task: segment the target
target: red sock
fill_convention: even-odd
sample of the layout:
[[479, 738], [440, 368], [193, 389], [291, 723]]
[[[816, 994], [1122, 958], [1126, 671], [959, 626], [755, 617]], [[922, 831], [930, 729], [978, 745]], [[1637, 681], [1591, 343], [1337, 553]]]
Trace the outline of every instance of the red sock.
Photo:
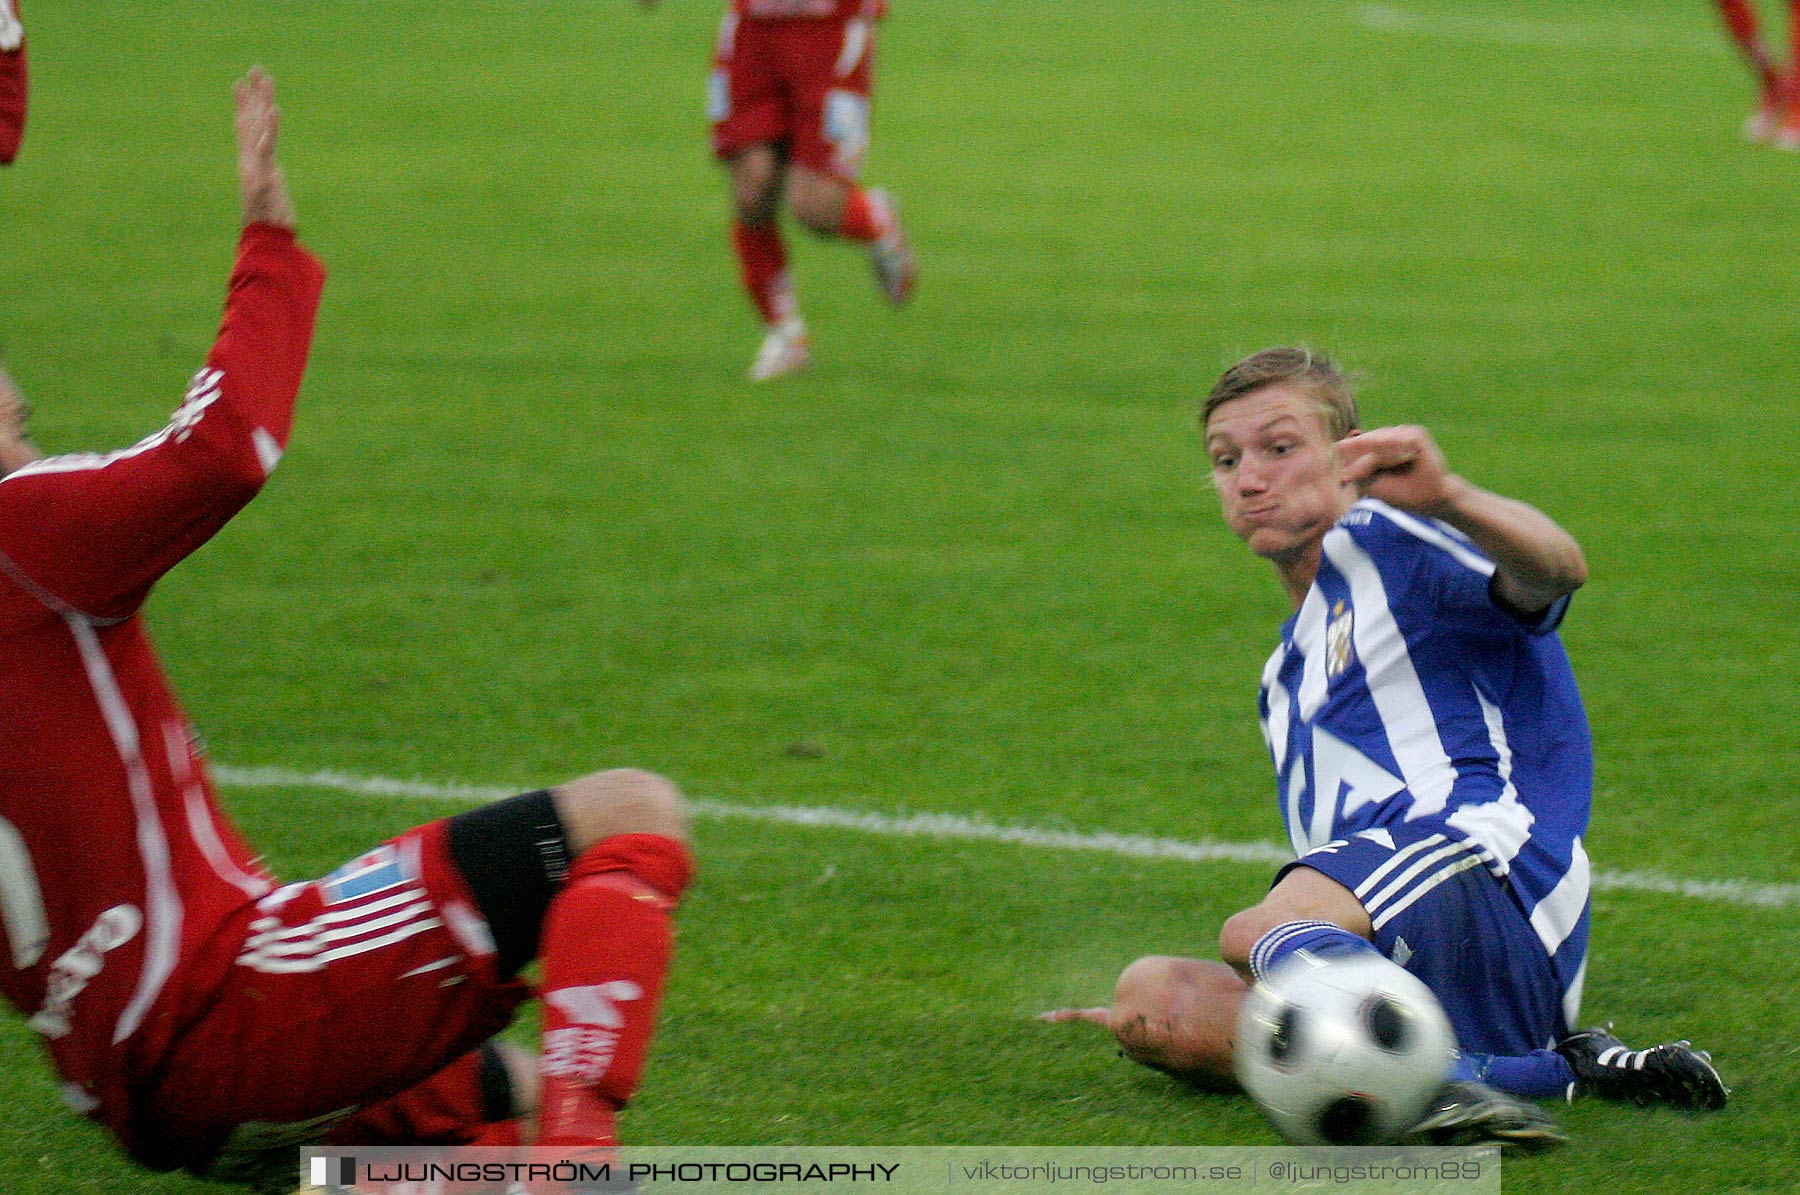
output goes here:
[[1778, 73], [1760, 37], [1758, 21], [1751, 0], [1718, 0], [1718, 6], [1732, 37], [1757, 72], [1766, 91], [1772, 91], [1778, 86]]
[[885, 206], [875, 201], [867, 190], [852, 186], [849, 190], [839, 231], [844, 238], [863, 243], [878, 241], [892, 229], [892, 218]]
[[766, 324], [775, 325], [794, 315], [797, 307], [788, 270], [787, 254], [778, 225], [773, 221], [752, 225], [737, 221], [732, 225], [732, 237], [743, 286]]
[[[1800, 0], [1790, 0], [1790, 51], [1789, 68], [1787, 74], [1772, 85], [1784, 102], [1800, 104]], [[1771, 73], [1779, 75], [1772, 67]], [[1764, 86], [1772, 86], [1766, 82]]]
[[692, 863], [683, 844], [658, 835], [632, 834], [605, 839], [575, 859], [566, 884], [550, 903], [542, 939], [543, 1050], [540, 1063], [539, 1145], [615, 1145], [614, 1114], [628, 1101], [642, 1073], [654, 1025], [656, 1005], [673, 950], [671, 912], [688, 880]]

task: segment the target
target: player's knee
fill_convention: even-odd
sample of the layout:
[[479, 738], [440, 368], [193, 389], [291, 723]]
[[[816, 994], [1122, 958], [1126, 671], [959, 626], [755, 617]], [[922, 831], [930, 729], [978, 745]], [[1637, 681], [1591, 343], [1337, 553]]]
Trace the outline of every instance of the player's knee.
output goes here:
[[789, 207], [796, 220], [810, 231], [824, 237], [837, 233], [843, 221], [842, 203], [836, 203], [811, 191], [790, 192]]
[[685, 843], [689, 840], [687, 804], [678, 787], [665, 777], [642, 769], [622, 768], [593, 773], [559, 786], [553, 791], [557, 809], [575, 855], [606, 838], [628, 834], [653, 834]]
[[821, 235], [832, 235], [841, 230], [850, 188], [841, 180], [804, 167], [794, 167], [787, 176], [785, 188], [787, 205], [794, 218], [810, 230]]
[[736, 156], [730, 163], [731, 194], [736, 218], [741, 222], [749, 224], [762, 224], [774, 219], [782, 189], [781, 166], [775, 155], [764, 147], [753, 147]]
[[790, 194], [789, 207], [796, 220], [810, 231], [821, 236], [833, 236], [841, 231], [844, 221], [844, 204], [841, 197], [810, 190]]
[[1294, 921], [1325, 921], [1365, 938], [1372, 938], [1373, 930], [1367, 913], [1354, 893], [1338, 881], [1309, 867], [1299, 866], [1288, 871], [1258, 905], [1233, 915], [1222, 927], [1220, 937], [1220, 957], [1241, 971], [1246, 971], [1253, 948], [1262, 937], [1276, 927]]
[[747, 225], [764, 225], [775, 219], [777, 214], [776, 191], [749, 191], [734, 188], [733, 198], [734, 214], [738, 222]]
[[1220, 930], [1219, 944], [1220, 958], [1241, 972], [1247, 968], [1252, 950], [1256, 943], [1272, 926], [1269, 922], [1269, 912], [1262, 905], [1237, 913], [1226, 920]]

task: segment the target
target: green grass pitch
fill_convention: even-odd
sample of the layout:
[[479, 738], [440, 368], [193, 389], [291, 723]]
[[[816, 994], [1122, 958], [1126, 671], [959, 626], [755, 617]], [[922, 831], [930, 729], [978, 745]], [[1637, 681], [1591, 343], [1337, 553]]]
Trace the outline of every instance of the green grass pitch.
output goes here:
[[[116, 447], [161, 424], [212, 337], [235, 227], [228, 85], [252, 61], [276, 73], [302, 230], [333, 271], [292, 452], [260, 501], [161, 588], [149, 616], [177, 684], [219, 763], [487, 785], [530, 785], [627, 762], [665, 771], [706, 801], [952, 815], [1051, 830], [1275, 843], [1279, 825], [1254, 716], [1255, 678], [1285, 609], [1277, 584], [1218, 524], [1191, 424], [1191, 404], [1236, 355], [1289, 339], [1334, 349], [1364, 373], [1368, 420], [1427, 422], [1464, 473], [1548, 509], [1585, 542], [1594, 574], [1565, 631], [1595, 726], [1600, 782], [1590, 849], [1599, 871], [1738, 884], [1711, 900], [1618, 887], [1598, 892], [1586, 1011], [1636, 1041], [1687, 1035], [1714, 1051], [1737, 1094], [1728, 1112], [1699, 1118], [1586, 1103], [1559, 1110], [1572, 1146], [1505, 1167], [1512, 1192], [1792, 1190], [1800, 1180], [1800, 908], [1734, 900], [1800, 874], [1792, 761], [1800, 717], [1796, 427], [1799, 160], [1738, 139], [1751, 88], [1703, 0], [1096, 0], [897, 0], [883, 34], [871, 178], [900, 194], [923, 266], [914, 307], [884, 310], [855, 253], [795, 237], [795, 268], [819, 360], [809, 375], [764, 389], [742, 383], [757, 329], [735, 285], [700, 101], [717, 0], [670, 0], [650, 14], [625, 0], [38, 2], [28, 4], [36, 94], [21, 164], [0, 176], [0, 340], [51, 451]], [[704, 876], [682, 912], [680, 955], [650, 1075], [623, 1128], [635, 1142], [695, 1144], [1273, 1144], [1247, 1101], [1196, 1095], [1116, 1058], [1095, 1034], [1030, 1021], [1042, 1007], [1103, 999], [1119, 966], [1139, 952], [1209, 953], [1218, 921], [1259, 894], [1269, 870], [706, 817], [697, 823]], [[199, 1194], [228, 1188], [134, 1171], [69, 1112], [21, 1021], [0, 1021], [0, 1191]], [[314, 873], [453, 803], [232, 784], [227, 802], [284, 875]]]

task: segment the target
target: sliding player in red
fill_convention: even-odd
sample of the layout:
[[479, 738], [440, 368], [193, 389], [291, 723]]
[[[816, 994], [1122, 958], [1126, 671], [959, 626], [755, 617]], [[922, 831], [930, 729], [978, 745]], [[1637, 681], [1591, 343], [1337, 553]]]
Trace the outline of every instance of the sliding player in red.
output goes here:
[[11, 164], [17, 155], [22, 137], [27, 109], [28, 83], [24, 28], [19, 18], [17, 0], [0, 0], [0, 165]]
[[[1759, 100], [1745, 126], [1745, 135], [1752, 140], [1767, 141], [1783, 149], [1800, 149], [1800, 95], [1797, 91], [1793, 65], [1785, 71], [1763, 42], [1752, 0], [1716, 0], [1730, 35], [1759, 79]], [[1800, 0], [1790, 0], [1790, 38], [1793, 45], [1793, 61], [1800, 64]]]
[[748, 373], [752, 381], [768, 380], [796, 373], [810, 364], [810, 338], [798, 305], [778, 216], [783, 200], [797, 221], [816, 234], [856, 242], [866, 249], [881, 293], [896, 307], [907, 302], [914, 286], [915, 261], [891, 196], [857, 182], [868, 147], [876, 24], [885, 11], [885, 0], [733, 0], [720, 29], [707, 100], [714, 152], [728, 169], [734, 213], [732, 241], [744, 287], [765, 325], [765, 337]]
[[[72, 1107], [102, 1122], [141, 1163], [236, 1178], [296, 1173], [295, 1146], [327, 1137], [336, 1144], [535, 1142], [576, 1148], [613, 1145], [615, 1115], [638, 1083], [672, 946], [670, 915], [691, 874], [682, 797], [666, 779], [632, 769], [601, 772], [413, 829], [312, 882], [277, 885], [220, 811], [196, 737], [161, 671], [139, 612], [153, 585], [250, 502], [283, 455], [311, 340], [324, 271], [295, 238], [293, 210], [275, 153], [278, 117], [270, 78], [255, 70], [237, 88], [237, 130], [244, 225], [218, 337], [171, 423], [128, 449], [43, 458], [25, 434], [26, 404], [0, 373], [0, 770], [0, 990], [45, 1042]], [[533, 956], [542, 960], [543, 1050], [539, 1063], [489, 1044], [530, 991], [514, 975]], [[536, 1103], [536, 1124], [514, 1119]]]

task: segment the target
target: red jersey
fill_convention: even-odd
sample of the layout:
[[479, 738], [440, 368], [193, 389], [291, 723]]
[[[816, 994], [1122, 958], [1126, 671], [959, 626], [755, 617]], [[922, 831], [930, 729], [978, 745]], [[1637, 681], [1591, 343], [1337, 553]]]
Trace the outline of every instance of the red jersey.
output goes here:
[[125, 1113], [125, 1089], [199, 1010], [182, 1006], [229, 968], [241, 935], [216, 933], [271, 889], [270, 879], [220, 811], [189, 727], [150, 646], [137, 612], [157, 579], [217, 531], [258, 492], [286, 445], [323, 282], [323, 269], [288, 230], [257, 224], [243, 230], [218, 339], [169, 425], [127, 450], [45, 458], [0, 479], [0, 922], [4, 927], [0, 990], [46, 1041], [73, 1106], [112, 1122]]
[[741, 17], [758, 20], [780, 20], [803, 19], [817, 20], [834, 19], [847, 20], [856, 18], [877, 19], [887, 10], [885, 0], [733, 0], [733, 10]]
[[0, 0], [0, 164], [10, 164], [17, 154], [23, 133], [28, 97], [26, 56], [23, 27], [17, 16], [18, 6], [16, 0]]

